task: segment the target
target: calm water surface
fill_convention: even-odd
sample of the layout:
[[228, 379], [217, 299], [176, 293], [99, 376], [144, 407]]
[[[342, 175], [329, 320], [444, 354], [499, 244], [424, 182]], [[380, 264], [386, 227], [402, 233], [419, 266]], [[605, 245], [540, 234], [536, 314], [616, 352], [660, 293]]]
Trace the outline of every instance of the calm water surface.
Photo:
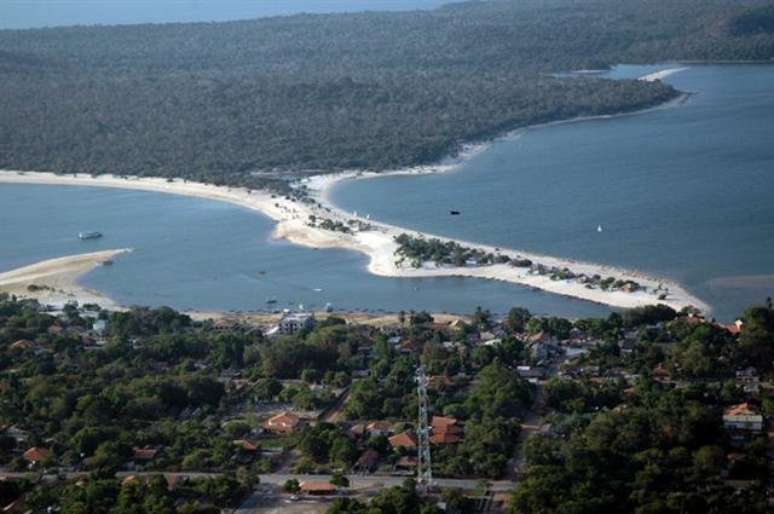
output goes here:
[[[415, 177], [390, 177], [340, 184], [331, 198], [343, 208], [368, 213], [381, 220], [442, 235], [639, 269], [676, 279], [714, 306], [717, 317], [732, 318], [748, 305], [774, 295], [774, 75], [774, 66], [735, 65], [731, 66], [695, 66], [665, 79], [679, 89], [696, 93], [685, 104], [640, 115], [532, 129], [515, 138], [503, 140], [447, 175]], [[614, 78], [635, 77], [664, 67], [622, 66], [610, 73]], [[464, 215], [452, 219], [448, 215], [449, 208], [462, 210]]]
[[434, 8], [450, 2], [447, 0], [1, 0], [0, 5], [0, 29], [17, 29], [73, 25], [96, 25], [185, 22], [205, 22], [226, 21], [302, 13], [320, 13], [374, 11], [397, 11]]
[[[607, 308], [496, 282], [455, 278], [429, 279], [394, 279], [371, 276], [366, 270], [366, 259], [357, 253], [333, 250], [313, 250], [270, 239], [273, 222], [258, 214], [226, 203], [155, 193], [81, 187], [0, 185], [0, 272], [54, 257], [114, 248], [134, 247], [133, 253], [119, 257], [113, 267], [99, 267], [83, 279], [84, 286], [101, 290], [124, 305], [168, 305], [181, 309], [218, 310], [267, 310], [266, 299], [276, 297], [278, 309], [303, 304], [308, 308], [320, 308], [329, 302], [339, 309], [426, 310], [471, 313], [478, 304], [500, 313], [515, 305], [525, 305], [535, 312], [582, 316], [608, 313]], [[106, 236], [94, 241], [78, 241], [78, 231], [99, 230]]]

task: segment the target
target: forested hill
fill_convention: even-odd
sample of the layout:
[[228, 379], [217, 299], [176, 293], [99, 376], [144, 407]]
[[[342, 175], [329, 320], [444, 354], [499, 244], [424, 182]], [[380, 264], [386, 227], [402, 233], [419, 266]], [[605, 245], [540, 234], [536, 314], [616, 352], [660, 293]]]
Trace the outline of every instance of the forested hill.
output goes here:
[[254, 171], [359, 168], [382, 169], [432, 162], [457, 149], [460, 142], [483, 139], [529, 123], [642, 108], [670, 99], [676, 92], [663, 84], [581, 78], [571, 80], [552, 78], [552, 71], [605, 66], [619, 62], [655, 62], [669, 60], [766, 60], [774, 56], [774, 13], [764, 0], [505, 0], [456, 4], [430, 12], [306, 15], [239, 22], [66, 28], [0, 32], [0, 168], [180, 176], [221, 183], [258, 185]]

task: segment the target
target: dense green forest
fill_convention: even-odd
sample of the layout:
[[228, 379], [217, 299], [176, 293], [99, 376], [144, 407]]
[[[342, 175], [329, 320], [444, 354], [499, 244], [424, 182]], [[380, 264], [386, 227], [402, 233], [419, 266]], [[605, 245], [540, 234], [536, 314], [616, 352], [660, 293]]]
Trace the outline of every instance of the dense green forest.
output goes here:
[[764, 0], [519, 0], [458, 3], [430, 12], [302, 15], [239, 22], [64, 28], [0, 32], [0, 168], [185, 177], [219, 183], [255, 185], [277, 184], [286, 170], [382, 169], [429, 163], [458, 150], [462, 142], [485, 139], [526, 124], [590, 114], [604, 114], [647, 107], [670, 99], [676, 92], [662, 84], [583, 77], [570, 80], [553, 77], [552, 71], [602, 67], [619, 62], [653, 62], [669, 60], [766, 60], [774, 56], [774, 36], [771, 9]]

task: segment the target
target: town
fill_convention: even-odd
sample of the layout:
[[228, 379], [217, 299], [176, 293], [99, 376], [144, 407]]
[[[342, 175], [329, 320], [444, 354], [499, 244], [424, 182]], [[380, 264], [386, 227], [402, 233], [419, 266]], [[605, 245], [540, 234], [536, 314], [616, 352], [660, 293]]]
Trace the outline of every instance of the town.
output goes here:
[[666, 306], [641, 307], [594, 320], [536, 316], [519, 307], [500, 318], [480, 309], [466, 317], [413, 312], [377, 317], [287, 311], [279, 315], [234, 315], [198, 320], [168, 308], [108, 312], [95, 305], [69, 304], [60, 310], [5, 295], [0, 300], [0, 494], [5, 512], [202, 512], [493, 512], [532, 513], [573, 509], [578, 512], [726, 512], [732, 504], [746, 512], [766, 512], [772, 504], [774, 457], [774, 311], [771, 304], [750, 308], [734, 324], [720, 324], [687, 309], [679, 313]]

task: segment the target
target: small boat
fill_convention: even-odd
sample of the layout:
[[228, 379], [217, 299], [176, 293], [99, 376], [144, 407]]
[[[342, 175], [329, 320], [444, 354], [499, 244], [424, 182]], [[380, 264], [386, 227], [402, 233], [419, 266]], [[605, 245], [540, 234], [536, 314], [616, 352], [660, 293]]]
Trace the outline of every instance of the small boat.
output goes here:
[[113, 265], [113, 261], [111, 260], [106, 260], [102, 262], [102, 266], [111, 266]]
[[91, 231], [93, 232], [79, 232], [78, 236], [80, 240], [85, 240], [98, 239], [102, 237], [102, 233], [95, 231]]
[[325, 312], [329, 312], [327, 313], [333, 312], [333, 305], [329, 302], [325, 304]]
[[266, 301], [267, 304], [275, 304], [277, 303], [277, 299], [272, 297], [273, 298], [267, 298]]
[[313, 291], [316, 292], [321, 292], [324, 290], [321, 288], [314, 288]]
[[600, 225], [598, 225], [597, 230], [598, 234], [599, 233], [603, 232], [603, 227]]
[[454, 216], [458, 216], [461, 215], [461, 212], [457, 210], [450, 210], [450, 215]]

